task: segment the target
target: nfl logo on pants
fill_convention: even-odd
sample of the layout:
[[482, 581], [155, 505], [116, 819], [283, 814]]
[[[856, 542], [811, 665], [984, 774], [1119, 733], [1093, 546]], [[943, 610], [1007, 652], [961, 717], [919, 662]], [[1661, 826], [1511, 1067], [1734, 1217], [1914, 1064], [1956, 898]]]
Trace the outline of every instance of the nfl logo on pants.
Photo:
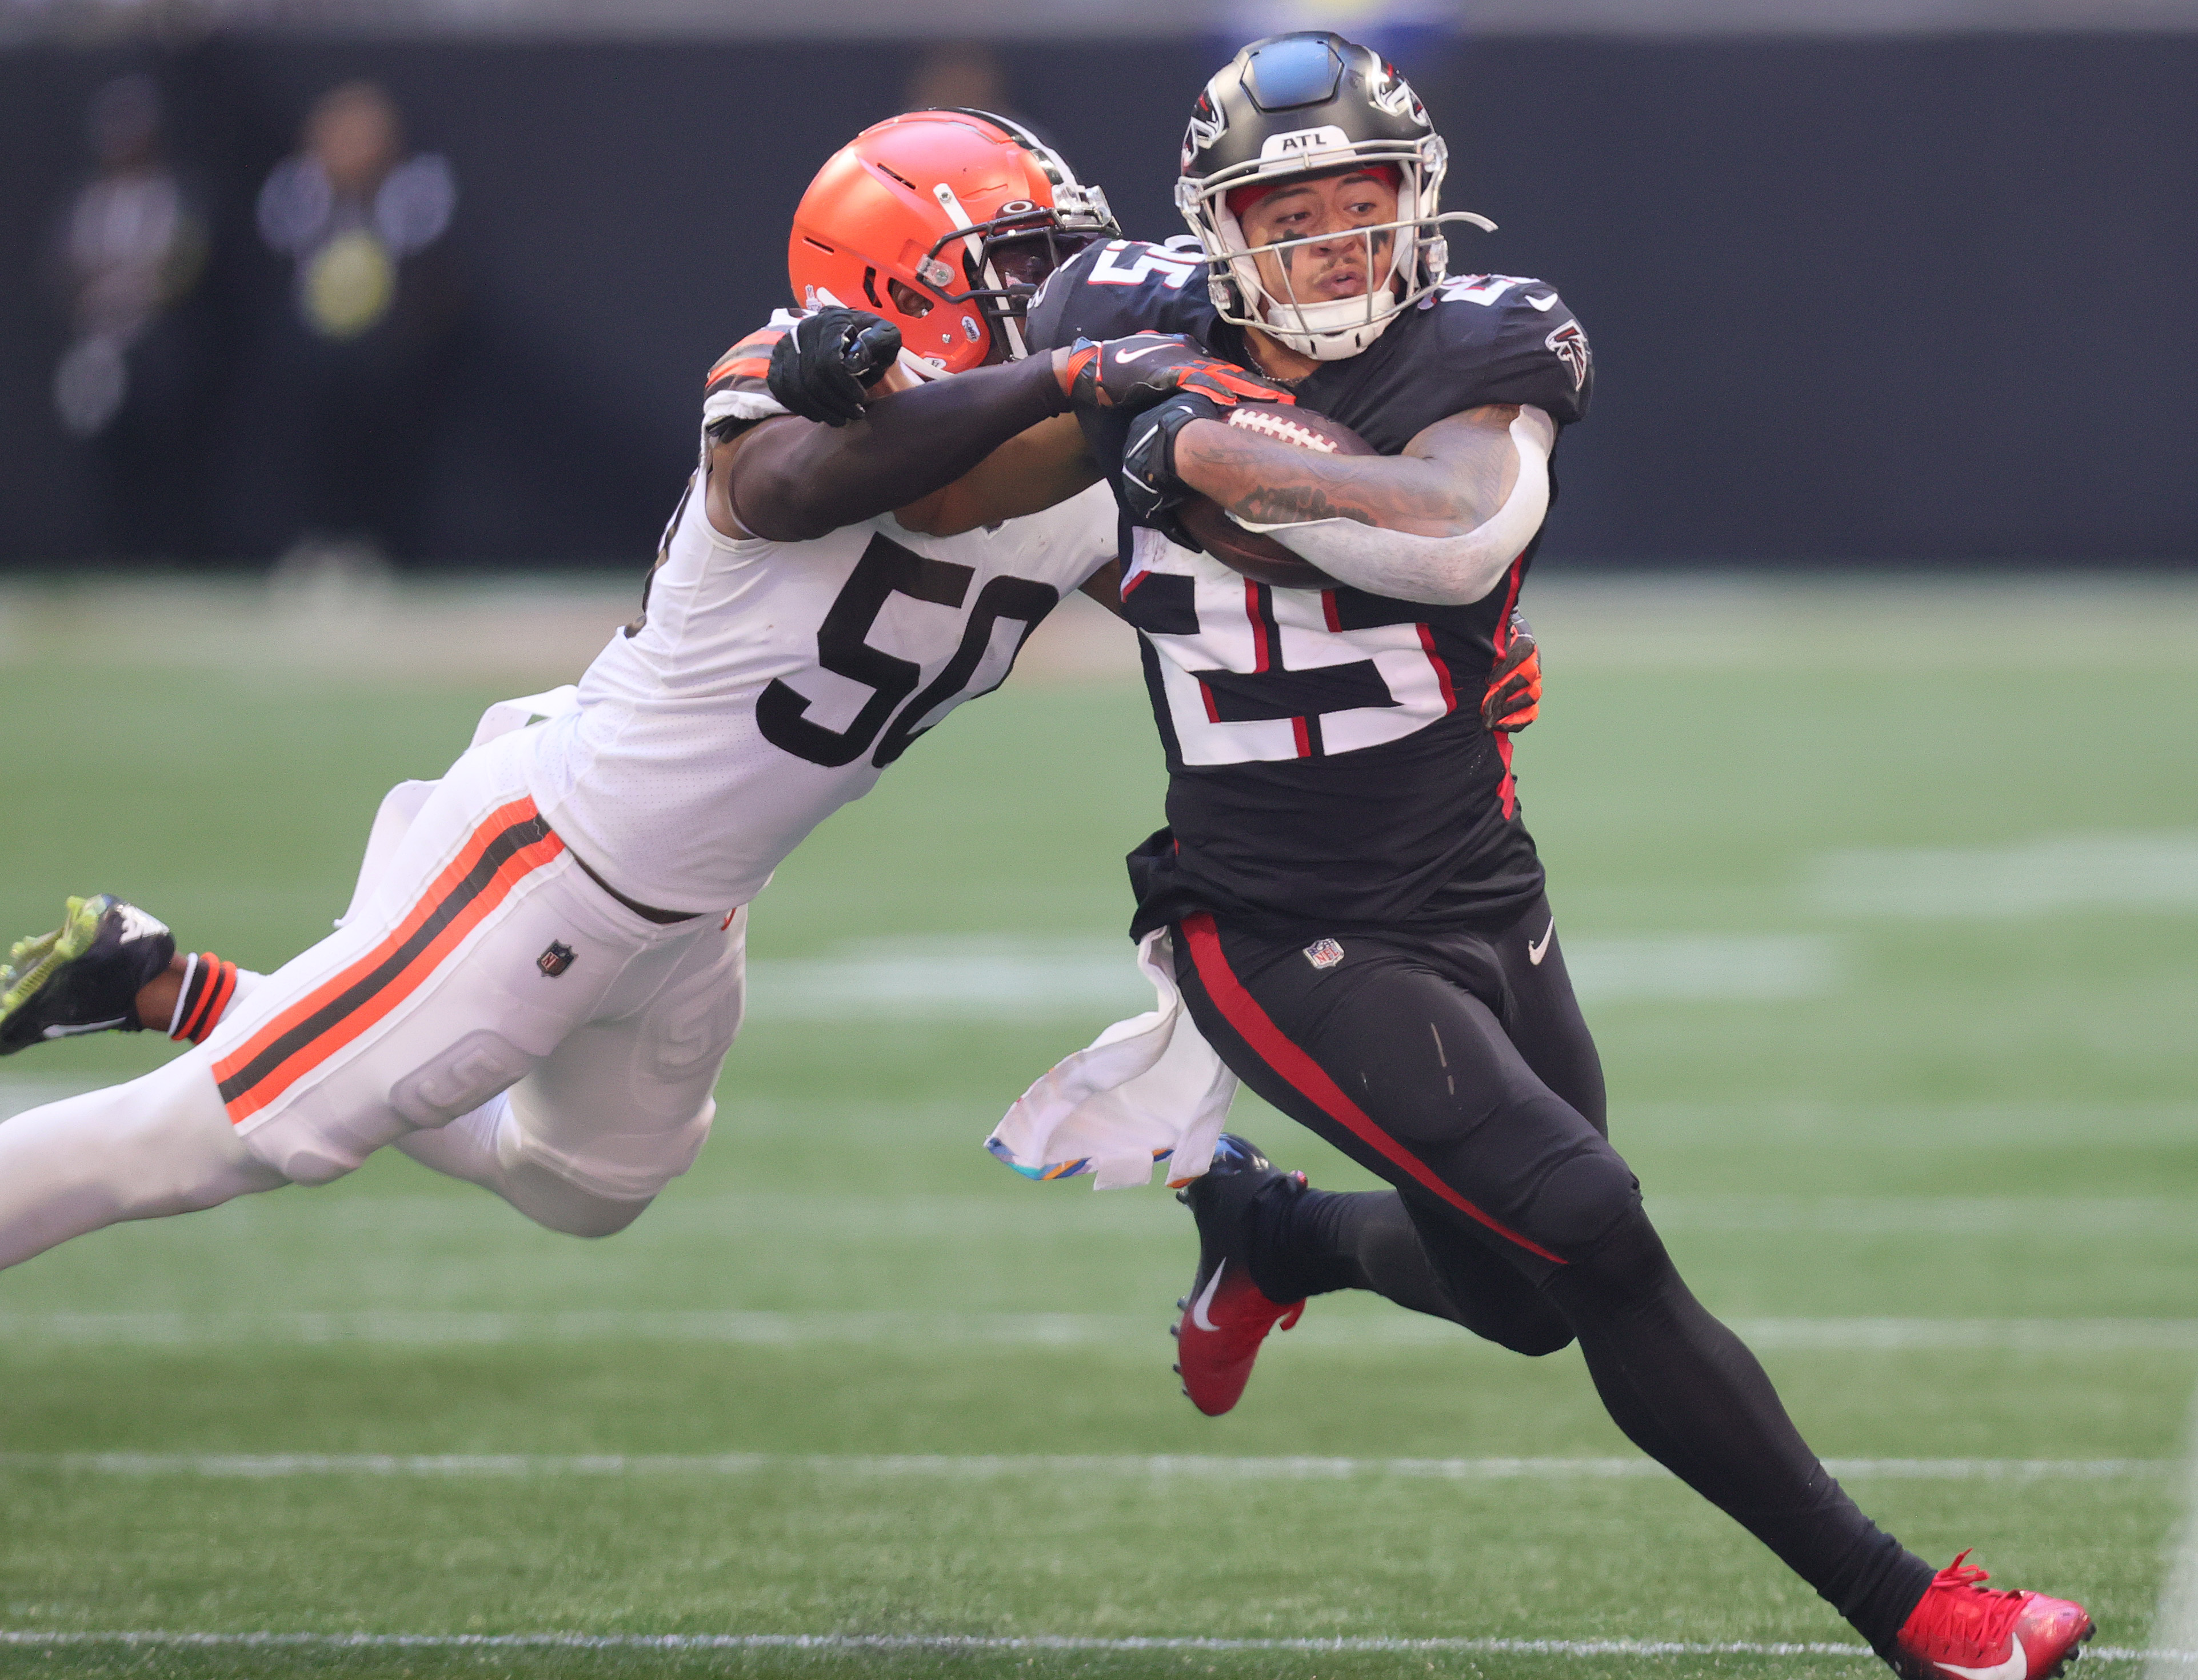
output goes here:
[[575, 950], [561, 942], [553, 942], [538, 959], [538, 967], [545, 977], [555, 978], [564, 974], [572, 965], [575, 959]]
[[1305, 947], [1303, 953], [1308, 961], [1316, 969], [1324, 970], [1341, 962], [1345, 954], [1340, 944], [1332, 938], [1323, 938]]

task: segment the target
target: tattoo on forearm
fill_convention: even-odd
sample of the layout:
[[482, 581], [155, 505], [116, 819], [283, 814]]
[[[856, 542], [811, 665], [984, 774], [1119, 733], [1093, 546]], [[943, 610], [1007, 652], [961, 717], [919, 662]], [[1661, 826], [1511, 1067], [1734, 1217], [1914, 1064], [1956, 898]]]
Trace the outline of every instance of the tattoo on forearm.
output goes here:
[[1252, 488], [1227, 503], [1229, 511], [1243, 520], [1257, 524], [1276, 524], [1305, 522], [1339, 517], [1353, 518], [1367, 523], [1379, 523], [1379, 509], [1367, 505], [1364, 497], [1357, 506], [1338, 502], [1323, 485], [1265, 485]]
[[1201, 487], [1241, 520], [1261, 526], [1346, 518], [1377, 526], [1427, 535], [1451, 535], [1478, 526], [1502, 506], [1516, 458], [1507, 433], [1498, 427], [1445, 423], [1417, 439], [1404, 456], [1323, 456], [1269, 440], [1206, 427], [1178, 441], [1178, 473]]

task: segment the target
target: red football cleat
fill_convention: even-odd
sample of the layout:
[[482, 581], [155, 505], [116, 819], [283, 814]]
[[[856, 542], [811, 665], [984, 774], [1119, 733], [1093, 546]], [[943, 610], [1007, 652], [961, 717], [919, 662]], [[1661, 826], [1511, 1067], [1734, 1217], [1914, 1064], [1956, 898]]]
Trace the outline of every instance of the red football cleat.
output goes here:
[[1988, 1573], [1980, 1567], [1964, 1566], [1966, 1549], [1936, 1576], [1898, 1636], [1891, 1665], [1908, 1680], [2040, 1680], [2062, 1673], [2096, 1631], [2088, 1613], [2079, 1605], [2034, 1592], [1992, 1590], [1981, 1586]]
[[1233, 1409], [1246, 1386], [1259, 1348], [1271, 1328], [1291, 1328], [1304, 1311], [1304, 1300], [1276, 1304], [1255, 1284], [1245, 1257], [1244, 1217], [1252, 1200], [1277, 1179], [1305, 1185], [1302, 1173], [1283, 1173], [1245, 1140], [1224, 1133], [1208, 1171], [1178, 1195], [1194, 1213], [1201, 1240], [1200, 1260], [1190, 1294], [1177, 1303], [1184, 1313], [1172, 1330], [1178, 1339], [1178, 1371], [1185, 1393], [1201, 1413], [1216, 1417]]

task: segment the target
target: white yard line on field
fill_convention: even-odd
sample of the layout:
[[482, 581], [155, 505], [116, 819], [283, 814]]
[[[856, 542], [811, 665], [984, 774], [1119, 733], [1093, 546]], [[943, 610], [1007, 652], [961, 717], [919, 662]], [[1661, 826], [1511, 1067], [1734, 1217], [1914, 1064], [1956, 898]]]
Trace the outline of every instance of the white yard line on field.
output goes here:
[[[1153, 1003], [1125, 941], [1107, 935], [1039, 936], [995, 931], [864, 939], [817, 956], [753, 959], [748, 965], [750, 1019], [759, 1022], [957, 1018], [1045, 1019], [1090, 1011], [1135, 1014]], [[1840, 966], [1835, 942], [1821, 936], [1796, 934], [1648, 933], [1572, 939], [1564, 954], [1576, 991], [1589, 1003], [1774, 1001], [1812, 997], [1835, 989]]]
[[2181, 1518], [2153, 1627], [2152, 1641], [2160, 1653], [2147, 1662], [2146, 1680], [2166, 1680], [2188, 1674], [2186, 1661], [2166, 1654], [2198, 1652], [2198, 1398], [2194, 1398], [2188, 1454], [2184, 1468], [2184, 1492]]
[[[83, 1452], [0, 1452], [0, 1470], [133, 1476], [183, 1475], [248, 1479], [330, 1476], [404, 1478], [747, 1476], [782, 1471], [874, 1479], [937, 1478], [951, 1481], [1073, 1475], [1191, 1479], [1329, 1480], [1375, 1477], [1460, 1481], [1660, 1479], [1669, 1474], [1649, 1459], [1622, 1456], [1387, 1458], [1197, 1455], [787, 1455], [273, 1454]], [[2056, 1460], [1933, 1459], [1829, 1459], [1828, 1468], [1844, 1479], [1952, 1481], [2156, 1479], [2173, 1467], [2169, 1462], [2138, 1459]]]
[[2198, 832], [2171, 831], [2047, 835], [1997, 846], [1974, 848], [1852, 850], [1824, 854], [1813, 865], [1810, 887], [1817, 907], [1835, 914], [1902, 919], [2001, 919], [2093, 910], [2177, 911], [2198, 910]]
[[[1160, 1651], [1453, 1654], [1561, 1657], [1743, 1655], [1852, 1660], [1870, 1655], [1866, 1647], [1850, 1643], [1745, 1642], [1691, 1642], [1608, 1638], [1392, 1637], [1271, 1638], [1183, 1636], [1126, 1636], [835, 1634], [437, 1634], [247, 1631], [201, 1633], [164, 1631], [0, 1630], [0, 1646], [36, 1648], [105, 1645], [230, 1648], [403, 1649], [570, 1649], [669, 1652], [773, 1650], [940, 1653], [970, 1651], [1096, 1653]], [[2162, 1661], [2179, 1666], [2198, 1661], [2198, 1651], [2156, 1651], [2095, 1646], [2086, 1651], [2090, 1662]]]

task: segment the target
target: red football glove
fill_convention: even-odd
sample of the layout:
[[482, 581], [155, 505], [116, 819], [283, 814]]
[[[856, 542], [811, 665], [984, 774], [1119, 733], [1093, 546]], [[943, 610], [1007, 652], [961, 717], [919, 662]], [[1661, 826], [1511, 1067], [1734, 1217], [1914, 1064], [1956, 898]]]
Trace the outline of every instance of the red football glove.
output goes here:
[[1288, 403], [1295, 401], [1288, 391], [1232, 363], [1207, 354], [1181, 335], [1145, 332], [1124, 338], [1096, 342], [1079, 338], [1071, 347], [1061, 377], [1063, 388], [1075, 409], [1143, 410], [1183, 392], [1193, 392], [1225, 408], [1242, 400]]
[[1484, 725], [1491, 732], [1515, 733], [1536, 721], [1542, 689], [1542, 671], [1538, 645], [1526, 619], [1515, 609], [1510, 617], [1508, 637], [1502, 654], [1492, 671], [1480, 711]]

